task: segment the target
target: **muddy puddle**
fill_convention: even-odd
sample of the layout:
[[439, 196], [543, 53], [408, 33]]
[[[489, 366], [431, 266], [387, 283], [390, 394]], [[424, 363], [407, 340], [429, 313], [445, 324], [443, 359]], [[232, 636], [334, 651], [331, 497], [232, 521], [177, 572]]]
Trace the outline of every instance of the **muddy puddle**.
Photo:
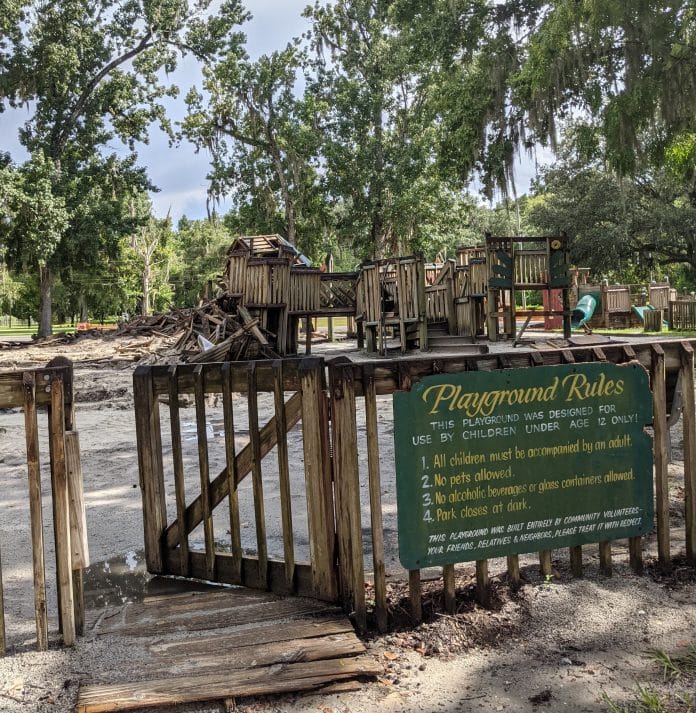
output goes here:
[[131, 602], [140, 602], [149, 597], [193, 591], [218, 590], [224, 585], [216, 585], [174, 577], [153, 576], [146, 571], [144, 550], [131, 550], [109, 559], [94, 563], [84, 571], [85, 609], [101, 609], [107, 606], [116, 606]]

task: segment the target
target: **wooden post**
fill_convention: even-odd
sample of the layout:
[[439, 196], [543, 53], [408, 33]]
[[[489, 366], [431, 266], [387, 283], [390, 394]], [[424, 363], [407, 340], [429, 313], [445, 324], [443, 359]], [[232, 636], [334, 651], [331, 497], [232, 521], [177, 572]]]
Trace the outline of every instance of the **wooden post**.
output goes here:
[[[38, 425], [36, 405], [36, 391], [35, 376], [33, 372], [25, 372], [23, 376], [24, 392], [24, 410], [29, 492], [33, 569], [34, 599], [38, 650], [45, 651], [48, 647], [47, 600], [45, 578], [45, 561], [43, 527]], [[1, 613], [2, 585], [0, 578], [0, 611]]]
[[542, 576], [547, 578], [552, 576], [553, 572], [552, 559], [552, 554], [551, 550], [543, 550], [539, 552], [540, 567], [540, 571]]
[[[133, 375], [136, 425], [136, 434], [141, 488], [143, 505], [144, 541], [147, 568], [150, 573], [165, 573], [165, 568], [162, 547], [162, 538], [166, 525], [166, 512], [161, 447], [161, 438], [158, 400], [154, 397], [151, 371], [146, 367], [137, 367]], [[186, 527], [184, 522], [179, 526]]]
[[519, 561], [519, 557], [517, 554], [507, 555], [507, 573], [509, 585], [513, 590], [519, 589], [521, 583], [521, 579]]
[[488, 560], [477, 560], [475, 565], [476, 569], [476, 598], [480, 605], [488, 607], [489, 602], [489, 585]]
[[324, 450], [328, 450], [328, 443], [324, 443], [322, 417], [324, 409], [322, 403], [324, 398], [322, 361], [318, 359], [305, 359], [300, 366], [303, 434], [309, 539], [313, 584], [317, 597], [329, 601], [336, 601], [336, 580], [334, 566], [334, 543], [335, 537], [331, 473], [324, 470], [325, 459]]
[[331, 365], [330, 370], [330, 382], [332, 401], [332, 427], [336, 500], [336, 526], [339, 560], [339, 583], [344, 607], [349, 611], [354, 611], [358, 629], [364, 631], [366, 627], [366, 611], [360, 502], [360, 491], [354, 379], [351, 365]]
[[612, 576], [612, 562], [611, 541], [601, 541], [599, 544], [599, 553], [600, 571], [604, 576]]
[[411, 611], [411, 618], [414, 625], [419, 625], [422, 621], [421, 579], [420, 576], [420, 570], [409, 570], [409, 595]]
[[[228, 361], [222, 368], [222, 388], [223, 410], [225, 443], [226, 479], [227, 484], [230, 527], [230, 544], [232, 559], [232, 576], [235, 583], [242, 584], [242, 561], [241, 528], [237, 485], [238, 479], [237, 459], [235, 452], [234, 417], [232, 398], [232, 382], [231, 365]], [[180, 522], [185, 522], [185, 519], [178, 518]]]
[[583, 576], [582, 547], [580, 544], [569, 548], [569, 552], [571, 571], [574, 577], [578, 577], [579, 578]]
[[456, 611], [456, 593], [455, 570], [453, 564], [443, 565], [443, 576], [444, 608], [447, 613], [454, 614]]
[[268, 561], [266, 527], [262, 466], [261, 442], [259, 430], [258, 403], [256, 363], [251, 361], [248, 365], [248, 407], [249, 429], [252, 459], [252, 483], [256, 530], [259, 577], [259, 581], [263, 587], [268, 588]]
[[71, 558], [69, 492], [65, 448], [65, 427], [63, 381], [61, 376], [53, 375], [51, 382], [51, 402], [49, 424], [49, 438], [51, 444], [54, 523], [57, 582], [59, 594], [59, 616], [64, 643], [67, 647], [74, 645], [76, 636]]
[[186, 577], [189, 573], [189, 555], [188, 534], [186, 528], [186, 507], [185, 480], [179, 411], [179, 397], [177, 371], [177, 366], [172, 366], [169, 370], [169, 403], [173, 466], [174, 474], [177, 520], [183, 525], [179, 531], [180, 575]]
[[375, 614], [378, 631], [385, 632], [388, 624], [386, 588], [386, 578], [384, 552], [384, 541], [381, 500], [381, 484], [379, 454], [379, 440], [377, 420], [376, 390], [374, 376], [374, 368], [369, 364], [363, 369], [364, 378], [365, 410], [367, 441], [368, 468], [373, 559], [373, 570], [375, 594]]
[[653, 396], [654, 461], [655, 473], [658, 556], [660, 565], [667, 569], [670, 565], [669, 500], [668, 484], [667, 447], [666, 385], [665, 378], [665, 355], [661, 345], [655, 344], [652, 347], [651, 370], [651, 381]]
[[680, 356], [681, 366], [680, 370], [682, 390], [682, 408], [684, 443], [684, 478], [685, 500], [685, 546], [687, 559], [692, 564], [696, 563], [696, 413], [694, 389], [694, 350], [688, 342], [682, 342], [680, 346]]

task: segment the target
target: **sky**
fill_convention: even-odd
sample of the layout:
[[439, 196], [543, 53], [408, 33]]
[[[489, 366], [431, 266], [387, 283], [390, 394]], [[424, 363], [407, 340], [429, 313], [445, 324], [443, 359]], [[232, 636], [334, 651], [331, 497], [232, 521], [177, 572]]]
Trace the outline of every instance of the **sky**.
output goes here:
[[[209, 170], [209, 155], [204, 151], [197, 153], [193, 145], [185, 141], [170, 148], [166, 135], [153, 126], [148, 144], [138, 144], [136, 148], [140, 165], [145, 166], [152, 183], [161, 190], [151, 193], [154, 214], [158, 217], [171, 216], [175, 223], [183, 215], [193, 219], [206, 218], [207, 174]], [[241, 28], [247, 36], [247, 51], [252, 58], [284, 48], [287, 43], [308, 28], [308, 21], [300, 15], [310, 0], [246, 0], [246, 7], [254, 17]], [[201, 86], [200, 66], [192, 58], [186, 58], [168, 79], [180, 86], [179, 98], [169, 102], [168, 110], [173, 121], [181, 120], [185, 113], [184, 98], [191, 86]], [[26, 153], [17, 140], [17, 129], [28, 119], [28, 110], [21, 109], [0, 114], [0, 150], [9, 151], [15, 163], [25, 160]], [[515, 182], [519, 194], [526, 192], [535, 172], [534, 160], [524, 156], [515, 167]], [[106, 151], [123, 152], [123, 146], [115, 140]], [[475, 180], [470, 188], [476, 193], [478, 186]], [[226, 205], [222, 204], [217, 211], [224, 213]], [[547, 152], [543, 152], [539, 159], [547, 158]]]
[[[209, 155], [205, 152], [196, 153], [192, 144], [185, 142], [170, 148], [166, 135], [153, 126], [149, 144], [138, 144], [136, 148], [140, 165], [146, 166], [152, 183], [161, 190], [151, 195], [155, 216], [163, 217], [169, 213], [175, 222], [183, 215], [194, 219], [206, 217], [207, 173], [209, 169]], [[309, 4], [309, 0], [246, 0], [245, 5], [254, 17], [241, 28], [247, 36], [247, 51], [252, 58], [283, 48], [293, 37], [298, 36], [308, 27], [307, 20], [301, 16], [303, 9]], [[17, 138], [17, 130], [30, 116], [25, 108], [0, 114], [0, 150], [9, 151], [15, 163], [26, 159], [26, 153]], [[185, 59], [169, 79], [180, 86], [179, 98], [168, 105], [170, 116], [175, 120], [181, 120], [185, 114], [184, 97], [191, 86], [201, 86], [199, 65], [191, 59]], [[107, 149], [117, 153], [122, 150], [120, 142], [114, 141]]]

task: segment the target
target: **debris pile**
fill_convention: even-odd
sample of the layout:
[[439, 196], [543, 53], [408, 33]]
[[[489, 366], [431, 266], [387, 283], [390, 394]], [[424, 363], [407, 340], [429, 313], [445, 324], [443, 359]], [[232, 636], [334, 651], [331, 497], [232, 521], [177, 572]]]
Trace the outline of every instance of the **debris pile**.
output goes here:
[[244, 360], [258, 358], [279, 358], [271, 346], [268, 338], [273, 336], [259, 326], [259, 319], [251, 316], [247, 309], [228, 296], [206, 302], [195, 308], [172, 308], [169, 312], [148, 316], [140, 316], [120, 326], [113, 337], [144, 336], [153, 337], [152, 344], [145, 345], [141, 343], [133, 346], [140, 350], [152, 345], [158, 352], [162, 342], [154, 337], [167, 338], [167, 351], [176, 353], [181, 361], [195, 363]]

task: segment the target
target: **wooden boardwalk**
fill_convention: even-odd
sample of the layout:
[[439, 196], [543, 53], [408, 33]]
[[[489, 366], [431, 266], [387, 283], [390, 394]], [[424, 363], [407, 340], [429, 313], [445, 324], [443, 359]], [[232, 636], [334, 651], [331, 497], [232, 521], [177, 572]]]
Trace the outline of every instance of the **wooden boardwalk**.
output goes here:
[[[316, 690], [380, 673], [382, 668], [373, 658], [366, 655], [363, 643], [358, 639], [348, 618], [333, 606], [302, 598], [283, 599], [270, 593], [237, 588], [218, 591], [189, 592], [146, 598], [143, 602], [127, 604], [91, 613], [87, 628], [97, 635], [126, 638], [129, 664], [125, 671], [137, 671], [137, 679], [81, 687], [76, 708], [78, 713], [90, 713], [131, 710], [152, 706], [166, 706], [168, 711], [177, 704], [231, 699], [241, 697]], [[124, 679], [119, 667], [113, 666], [114, 678]]]

